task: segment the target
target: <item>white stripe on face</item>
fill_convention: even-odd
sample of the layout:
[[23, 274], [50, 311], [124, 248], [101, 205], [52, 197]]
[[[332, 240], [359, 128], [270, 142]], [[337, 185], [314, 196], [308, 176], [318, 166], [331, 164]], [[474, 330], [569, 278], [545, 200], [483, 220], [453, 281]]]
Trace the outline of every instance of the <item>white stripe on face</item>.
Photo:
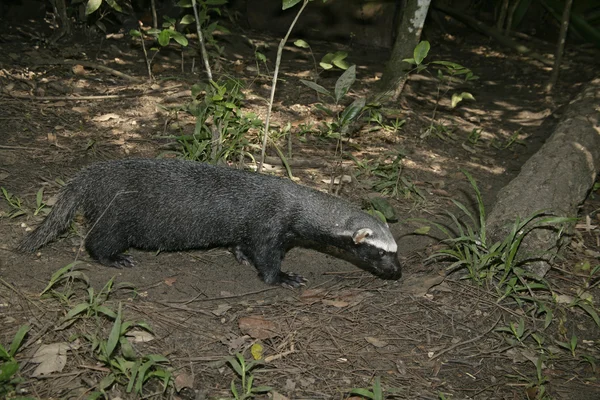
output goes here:
[[369, 244], [377, 248], [385, 251], [394, 253], [397, 252], [397, 244], [391, 235], [389, 235], [390, 237], [383, 240], [378, 238], [371, 237], [367, 237], [364, 241]]

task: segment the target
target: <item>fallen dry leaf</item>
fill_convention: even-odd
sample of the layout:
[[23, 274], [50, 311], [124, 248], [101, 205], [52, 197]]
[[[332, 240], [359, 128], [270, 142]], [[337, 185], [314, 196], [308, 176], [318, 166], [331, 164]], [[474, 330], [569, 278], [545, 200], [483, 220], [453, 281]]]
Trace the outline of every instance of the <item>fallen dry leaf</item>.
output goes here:
[[61, 371], [67, 363], [67, 351], [69, 347], [68, 343], [64, 342], [55, 343], [46, 345], [41, 345], [32, 357], [31, 362], [39, 364], [31, 376], [35, 377]]
[[307, 289], [302, 291], [300, 295], [300, 300], [305, 303], [311, 304], [315, 303], [319, 301], [324, 297], [325, 293], [326, 292], [322, 289]]
[[426, 275], [417, 275], [408, 277], [403, 283], [402, 289], [404, 293], [413, 295], [418, 296], [424, 296], [429, 290], [431, 288], [439, 284], [445, 280], [445, 276], [441, 275], [436, 272]]
[[173, 284], [178, 280], [175, 277], [172, 277], [164, 279], [164, 283], [168, 286], [173, 286]]
[[261, 316], [257, 315], [258, 316], [253, 316], [243, 317], [239, 319], [238, 324], [241, 332], [250, 336], [256, 339], [266, 339], [274, 337], [278, 335], [275, 324]]
[[339, 300], [333, 300], [323, 299], [322, 302], [324, 305], [336, 307], [337, 308], [341, 308], [346, 307], [350, 304], [348, 302]]
[[219, 304], [215, 310], [211, 311], [215, 316], [220, 316], [224, 314], [230, 309], [233, 307], [227, 304]]
[[174, 382], [175, 388], [177, 392], [179, 392], [184, 388], [188, 388], [192, 389], [194, 386], [194, 377], [186, 373], [181, 373], [177, 375], [176, 376]]
[[365, 339], [366, 341], [374, 346], [379, 348], [387, 346], [389, 344], [386, 342], [381, 340], [374, 337], [365, 337]]
[[91, 119], [95, 122], [103, 122], [107, 121], [111, 119], [120, 119], [120, 117], [118, 114], [112, 113], [107, 113], [109, 114], [104, 114], [93, 118]]
[[127, 331], [126, 337], [132, 342], [142, 343], [151, 341], [155, 339], [154, 335], [146, 331], [142, 330], [132, 330], [128, 332]]

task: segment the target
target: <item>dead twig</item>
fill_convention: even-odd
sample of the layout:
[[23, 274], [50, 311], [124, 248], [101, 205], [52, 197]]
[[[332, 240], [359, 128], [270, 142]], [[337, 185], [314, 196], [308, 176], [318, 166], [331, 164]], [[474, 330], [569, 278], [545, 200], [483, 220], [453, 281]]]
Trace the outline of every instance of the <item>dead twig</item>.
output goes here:
[[124, 73], [109, 67], [88, 61], [76, 60], [62, 60], [50, 59], [48, 60], [34, 61], [34, 63], [41, 65], [81, 65], [85, 67], [100, 70], [106, 72], [110, 74], [133, 82], [142, 82], [142, 79]]
[[483, 333], [475, 337], [455, 344], [445, 349], [434, 355], [429, 360], [433, 360], [440, 357], [442, 355], [456, 348], [464, 345], [470, 343], [475, 342], [481, 339], [491, 332], [497, 325], [500, 322], [501, 318], [501, 316], [490, 328]]
[[18, 99], [37, 101], [68, 101], [91, 100], [97, 100], [118, 99], [136, 97], [162, 92], [171, 89], [177, 88], [182, 85], [176, 85], [168, 87], [156, 89], [144, 92], [138, 93], [131, 93], [115, 95], [80, 96], [38, 96], [24, 95], [12, 94], [8, 93], [7, 95], [13, 98]]

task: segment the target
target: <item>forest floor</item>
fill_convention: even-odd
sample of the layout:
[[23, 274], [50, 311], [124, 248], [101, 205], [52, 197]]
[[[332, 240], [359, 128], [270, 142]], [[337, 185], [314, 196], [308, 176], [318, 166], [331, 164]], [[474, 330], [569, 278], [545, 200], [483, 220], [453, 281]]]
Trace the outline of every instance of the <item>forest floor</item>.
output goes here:
[[[452, 61], [470, 68], [480, 79], [451, 87], [441, 98], [434, 116], [439, 83], [427, 72], [412, 75], [396, 108], [381, 110], [381, 122], [367, 122], [343, 141], [343, 158], [339, 155], [336, 132], [327, 128], [332, 119], [314, 107], [319, 101], [315, 92], [298, 81], [311, 78], [314, 67], [309, 53], [290, 44], [285, 48], [272, 122], [280, 148], [288, 149], [286, 133], [291, 135], [291, 169], [298, 183], [330, 191], [361, 204], [381, 185], [389, 184], [399, 221], [390, 225], [398, 244], [404, 275], [399, 281], [382, 281], [337, 258], [306, 249], [294, 249], [285, 257], [283, 269], [300, 273], [310, 281], [300, 291], [266, 286], [251, 267], [239, 265], [226, 249], [156, 254], [133, 250], [138, 266], [120, 270], [100, 266], [79, 250], [85, 230], [79, 219], [71, 233], [30, 255], [13, 251], [27, 229], [40, 223], [45, 210], [35, 215], [37, 193], [43, 188], [43, 202], [50, 204], [61, 186], [81, 168], [96, 161], [134, 157], [172, 157], [182, 154], [173, 135], [192, 135], [196, 120], [181, 107], [191, 100], [190, 85], [204, 80], [198, 55], [165, 49], [153, 60], [154, 83], [148, 83], [142, 49], [127, 35], [105, 37], [82, 35], [52, 48], [21, 32], [35, 32], [35, 25], [3, 33], [0, 43], [0, 186], [12, 195], [13, 205], [0, 198], [0, 344], [7, 347], [21, 325], [31, 327], [15, 357], [20, 363], [18, 393], [43, 398], [86, 398], [112, 370], [93, 344], [108, 340], [114, 319], [97, 314], [100, 304], [116, 311], [121, 303], [123, 320], [146, 323], [153, 331], [148, 338], [138, 326], [132, 339], [138, 358], [155, 353], [168, 358], [178, 392], [166, 392], [176, 398], [232, 398], [231, 381], [241, 382], [226, 357], [239, 353], [252, 360], [251, 345], [261, 344], [264, 362], [253, 370], [254, 386], [272, 386], [272, 393], [257, 398], [321, 399], [348, 398], [351, 388], [371, 388], [378, 377], [384, 390], [402, 399], [470, 398], [475, 399], [520, 399], [542, 397], [577, 400], [599, 398], [600, 330], [588, 313], [542, 293], [555, 312], [551, 324], [544, 330], [544, 313], [536, 315], [510, 298], [500, 301], [493, 287], [474, 285], [457, 273], [446, 276], [446, 264], [424, 261], [438, 247], [437, 241], [413, 233], [424, 224], [409, 220], [423, 217], [437, 222], [446, 209], [461, 215], [450, 199], [457, 199], [474, 209], [474, 192], [461, 170], [467, 171], [477, 180], [487, 207], [492, 207], [496, 193], [518, 173], [521, 166], [548, 138], [561, 116], [561, 109], [599, 70], [586, 49], [568, 50], [559, 82], [551, 97], [543, 92], [551, 68], [500, 47], [484, 37], [468, 32], [432, 35], [429, 59]], [[598, 266], [600, 193], [595, 192], [581, 209], [582, 222], [589, 216], [588, 230], [578, 230], [567, 254], [545, 277], [555, 298], [568, 298], [593, 282], [584, 266]], [[256, 62], [253, 49], [240, 34], [219, 37], [225, 51], [214, 70], [217, 78], [233, 77], [244, 83], [244, 110], [265, 119], [270, 83], [264, 64]], [[369, 93], [380, 76], [389, 51], [310, 42], [317, 59], [331, 50], [348, 50], [350, 63], [357, 65], [357, 80], [344, 104]], [[65, 343], [64, 351], [51, 356], [61, 365], [41, 375], [33, 356], [41, 345]], [[66, 285], [58, 281], [44, 296], [39, 296], [55, 272], [76, 260], [79, 279]], [[279, 38], [246, 32], [263, 49], [271, 73]], [[62, 63], [66, 59], [90, 61], [139, 78], [135, 83], [98, 68]], [[142, 389], [145, 397], [161, 397], [161, 383], [151, 378]], [[477, 99], [449, 108], [452, 92], [470, 92]], [[276, 152], [270, 150], [268, 172], [286, 176]], [[318, 83], [331, 89], [341, 72], [322, 72]], [[109, 398], [127, 398], [126, 385], [111, 385]], [[502, 329], [525, 321], [520, 341]], [[73, 320], [67, 312], [85, 301], [93, 305]], [[534, 41], [537, 50], [551, 58], [553, 45]], [[351, 182], [330, 186], [331, 177], [352, 176]], [[112, 278], [115, 284], [106, 300], [101, 291]], [[259, 144], [258, 132], [248, 131], [249, 145]], [[572, 353], [565, 346], [575, 335], [577, 347]], [[398, 130], [393, 125], [397, 119], [406, 121]], [[598, 284], [589, 292], [598, 300]], [[128, 282], [134, 290], [116, 286]]]

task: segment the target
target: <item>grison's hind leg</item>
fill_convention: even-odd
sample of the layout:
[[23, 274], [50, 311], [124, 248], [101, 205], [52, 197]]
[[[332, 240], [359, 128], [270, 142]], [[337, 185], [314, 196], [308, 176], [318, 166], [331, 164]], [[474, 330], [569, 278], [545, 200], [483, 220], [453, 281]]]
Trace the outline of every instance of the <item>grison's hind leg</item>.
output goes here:
[[101, 229], [103, 228], [97, 225], [88, 234], [85, 241], [85, 247], [91, 257], [99, 261], [102, 265], [119, 268], [128, 267], [133, 267], [135, 263], [132, 256], [123, 254], [130, 246], [125, 236], [119, 234], [117, 229], [111, 230]]

